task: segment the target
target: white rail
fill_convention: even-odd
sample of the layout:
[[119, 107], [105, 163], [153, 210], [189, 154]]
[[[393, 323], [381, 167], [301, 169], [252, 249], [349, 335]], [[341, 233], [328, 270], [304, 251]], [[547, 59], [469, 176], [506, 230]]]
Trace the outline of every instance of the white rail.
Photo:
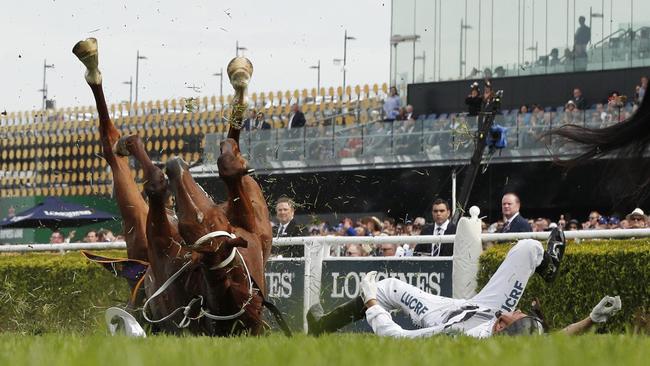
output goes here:
[[[345, 236], [301, 237], [274, 239], [273, 246], [303, 245], [314, 242], [333, 245], [356, 244], [376, 244], [391, 243], [406, 244], [429, 243], [453, 243], [455, 235], [443, 235], [439, 236], [422, 235], [418, 236], [349, 237]], [[0, 252], [32, 252], [77, 250], [126, 249], [125, 241], [117, 242], [49, 244], [38, 244], [4, 245], [0, 246]], [[616, 229], [612, 230], [593, 230], [565, 231], [566, 239], [594, 239], [598, 238], [607, 239], [650, 237], [650, 229]], [[549, 232], [530, 232], [526, 233], [503, 233], [481, 234], [481, 241], [512, 241], [529, 238], [539, 240], [544, 240], [548, 238]]]

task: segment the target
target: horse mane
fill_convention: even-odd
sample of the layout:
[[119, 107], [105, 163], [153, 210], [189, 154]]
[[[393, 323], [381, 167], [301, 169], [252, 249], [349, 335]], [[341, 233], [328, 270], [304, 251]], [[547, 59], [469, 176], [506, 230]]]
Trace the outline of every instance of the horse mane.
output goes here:
[[568, 167], [572, 167], [599, 157], [615, 154], [622, 158], [640, 158], [650, 144], [650, 99], [645, 95], [642, 103], [634, 114], [629, 118], [619, 123], [603, 128], [589, 128], [570, 124], [548, 131], [541, 137], [558, 136], [576, 144], [581, 145], [582, 151], [577, 157], [567, 160], [556, 159], [556, 163]]

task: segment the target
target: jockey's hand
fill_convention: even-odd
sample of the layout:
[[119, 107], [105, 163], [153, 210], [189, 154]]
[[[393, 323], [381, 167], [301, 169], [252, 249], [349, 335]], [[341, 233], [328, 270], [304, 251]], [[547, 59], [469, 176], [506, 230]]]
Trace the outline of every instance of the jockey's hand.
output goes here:
[[376, 299], [376, 294], [377, 290], [376, 281], [377, 271], [371, 271], [366, 274], [361, 282], [360, 289], [361, 296], [364, 303], [367, 303], [369, 300]]
[[595, 306], [590, 314], [590, 317], [593, 322], [600, 323], [604, 323], [612, 316], [621, 309], [621, 301], [619, 296], [612, 297], [608, 296], [604, 296], [599, 303]]

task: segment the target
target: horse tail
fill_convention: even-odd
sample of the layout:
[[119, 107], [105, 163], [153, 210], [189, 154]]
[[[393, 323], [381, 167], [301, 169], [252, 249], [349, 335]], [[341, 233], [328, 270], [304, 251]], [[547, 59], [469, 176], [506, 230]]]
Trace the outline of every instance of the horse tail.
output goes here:
[[541, 137], [558, 136], [582, 146], [582, 153], [575, 158], [556, 162], [562, 165], [570, 167], [587, 161], [591, 159], [615, 153], [623, 157], [640, 157], [650, 144], [650, 99], [646, 96], [635, 113], [629, 118], [622, 122], [603, 128], [588, 128], [572, 124], [566, 125], [546, 132]]

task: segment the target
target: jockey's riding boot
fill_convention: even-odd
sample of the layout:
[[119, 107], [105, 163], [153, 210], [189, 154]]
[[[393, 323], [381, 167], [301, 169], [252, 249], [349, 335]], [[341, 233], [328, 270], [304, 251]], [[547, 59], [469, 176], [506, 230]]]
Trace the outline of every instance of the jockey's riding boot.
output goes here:
[[535, 271], [547, 282], [553, 282], [559, 271], [560, 264], [563, 257], [566, 245], [566, 240], [563, 231], [558, 228], [554, 228], [549, 237], [547, 247], [547, 251], [544, 252], [544, 256], [542, 261]]
[[365, 314], [365, 310], [364, 303], [361, 297], [359, 296], [337, 307], [328, 313], [323, 315], [323, 309], [320, 304], [316, 304], [311, 307], [307, 314], [308, 330], [308, 334], [317, 336], [321, 334], [334, 332], [348, 324], [364, 318]]

